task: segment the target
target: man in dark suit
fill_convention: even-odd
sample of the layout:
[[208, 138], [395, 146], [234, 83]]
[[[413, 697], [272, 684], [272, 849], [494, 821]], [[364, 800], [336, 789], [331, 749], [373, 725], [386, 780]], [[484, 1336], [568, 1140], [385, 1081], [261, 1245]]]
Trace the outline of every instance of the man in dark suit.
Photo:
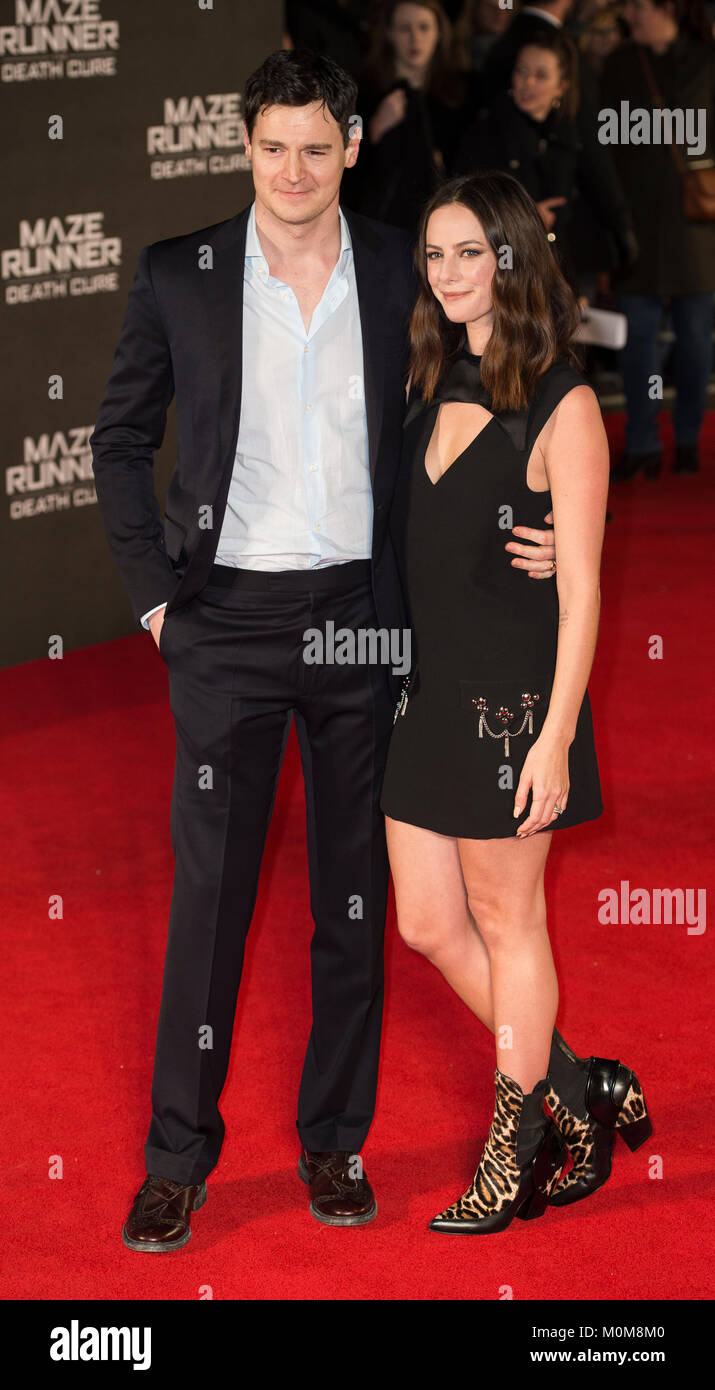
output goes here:
[[[178, 748], [170, 822], [176, 862], [152, 1090], [153, 1112], [145, 1151], [147, 1174], [122, 1232], [125, 1245], [139, 1251], [176, 1251], [190, 1239], [190, 1214], [206, 1200], [206, 1178], [217, 1163], [225, 1131], [217, 1103], [226, 1077], [245, 940], [254, 909], [261, 859], [291, 718], [296, 720], [306, 791], [311, 908], [316, 927], [311, 946], [313, 1018], [299, 1094], [300, 1177], [310, 1186], [312, 1215], [328, 1225], [360, 1225], [375, 1218], [376, 1202], [359, 1157], [374, 1111], [383, 999], [383, 943], [389, 870], [379, 792], [400, 678], [409, 662], [405, 607], [387, 522], [399, 457], [405, 398], [407, 324], [415, 290], [408, 235], [339, 208], [340, 177], [359, 149], [348, 137], [356, 85], [331, 59], [283, 50], [269, 57], [245, 87], [245, 118], [256, 196], [251, 207], [214, 226], [142, 250], [114, 362], [92, 440], [98, 498], [110, 543], [140, 623], [151, 629], [168, 669]], [[306, 654], [307, 633], [328, 633], [330, 623], [355, 637], [384, 630], [392, 641], [358, 660], [317, 662]], [[153, 486], [152, 462], [174, 393], [178, 417], [178, 460], [170, 483], [163, 529]], [[528, 533], [548, 540], [546, 547], [517, 546], [518, 565], [542, 577], [552, 569], [552, 533]]]

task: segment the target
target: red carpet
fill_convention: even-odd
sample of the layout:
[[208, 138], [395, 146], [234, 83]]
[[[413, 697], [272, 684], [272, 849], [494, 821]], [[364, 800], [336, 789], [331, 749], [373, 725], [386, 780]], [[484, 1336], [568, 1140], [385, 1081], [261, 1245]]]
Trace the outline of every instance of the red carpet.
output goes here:
[[[215, 1299], [501, 1299], [682, 1299], [712, 1296], [711, 1259], [702, 1237], [712, 1200], [712, 989], [706, 977], [712, 930], [688, 935], [687, 925], [600, 925], [597, 895], [605, 888], [712, 888], [713, 723], [715, 436], [712, 415], [703, 474], [613, 487], [603, 566], [600, 645], [590, 686], [606, 809], [600, 820], [555, 837], [548, 872], [551, 932], [561, 985], [560, 1028], [577, 1051], [621, 1058], [638, 1071], [655, 1122], [654, 1136], [634, 1155], [618, 1142], [609, 1185], [585, 1202], [473, 1241], [430, 1233], [426, 1222], [469, 1183], [491, 1118], [494, 1061], [491, 1040], [426, 961], [403, 946], [390, 915], [387, 952], [388, 988], [378, 1110], [363, 1156], [379, 1201], [378, 1219], [365, 1229], [332, 1230], [312, 1220], [296, 1169], [295, 1101], [309, 1022], [309, 919], [302, 787], [292, 738], [264, 862], [260, 903], [251, 933], [223, 1107], [227, 1138], [187, 1250], [166, 1258], [132, 1254], [120, 1243], [122, 1221], [140, 1181], [173, 862], [168, 837], [174, 742], [165, 669], [149, 637], [141, 634], [8, 670], [2, 674], [4, 773], [1, 795], [6, 873], [4, 973], [7, 993], [3, 1256], [6, 1298], [197, 1299], [208, 1284]], [[648, 657], [654, 634], [663, 639], [663, 660]], [[63, 1177], [49, 1179], [53, 1156], [61, 1156]], [[607, 420], [615, 447], [622, 422]], [[62, 918], [50, 913], [59, 894]]]

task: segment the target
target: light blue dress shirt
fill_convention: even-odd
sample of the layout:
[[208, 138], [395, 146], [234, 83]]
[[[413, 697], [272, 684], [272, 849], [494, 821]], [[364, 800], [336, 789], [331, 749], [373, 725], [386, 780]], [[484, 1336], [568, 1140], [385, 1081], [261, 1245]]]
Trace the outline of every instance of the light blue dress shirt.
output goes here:
[[[371, 557], [373, 510], [364, 391], [362, 332], [350, 232], [344, 214], [339, 210], [341, 241], [339, 257], [306, 331], [294, 290], [271, 275], [258, 238], [254, 202], [248, 218], [244, 270], [242, 398], [236, 455], [215, 560], [217, 564], [263, 571], [316, 568]], [[141, 619], [146, 627], [148, 617], [164, 605], [158, 605]]]

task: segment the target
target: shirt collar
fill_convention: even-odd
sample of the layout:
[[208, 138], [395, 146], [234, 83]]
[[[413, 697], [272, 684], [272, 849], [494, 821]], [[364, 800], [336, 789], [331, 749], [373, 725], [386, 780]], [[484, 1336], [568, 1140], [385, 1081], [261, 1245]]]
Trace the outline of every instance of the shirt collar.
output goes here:
[[[251, 206], [247, 225], [245, 257], [253, 262], [254, 269], [261, 265], [268, 275], [268, 266], [261, 247], [257, 232], [254, 201]], [[338, 262], [338, 268], [341, 274], [345, 271], [348, 260], [348, 255], [352, 250], [352, 243], [347, 220], [340, 205], [338, 209], [341, 234], [341, 241]]]

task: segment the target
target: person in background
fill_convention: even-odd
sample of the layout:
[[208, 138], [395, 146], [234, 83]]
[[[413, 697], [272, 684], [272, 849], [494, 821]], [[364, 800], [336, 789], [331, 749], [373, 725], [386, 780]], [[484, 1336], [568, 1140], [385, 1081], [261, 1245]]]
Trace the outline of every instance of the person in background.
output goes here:
[[[622, 224], [625, 195], [619, 183], [614, 162], [598, 140], [599, 93], [597, 76], [583, 52], [577, 48], [579, 101], [575, 119], [582, 148], [590, 154], [589, 165], [596, 178], [576, 201], [572, 209], [571, 243], [574, 266], [582, 285], [589, 295], [593, 296], [598, 269], [616, 270], [630, 263], [635, 253], [634, 243], [624, 244], [617, 228]], [[492, 47], [479, 77], [479, 106], [488, 107], [498, 93], [509, 89], [516, 54], [529, 39], [550, 36], [563, 31], [578, 33], [583, 21], [581, 6], [573, 0], [541, 0], [538, 4], [523, 4], [504, 34]]]
[[570, 242], [569, 230], [575, 199], [580, 192], [588, 199], [592, 213], [611, 233], [625, 261], [637, 254], [627, 203], [612, 174], [608, 152], [594, 141], [586, 144], [581, 140], [577, 119], [579, 108], [578, 68], [575, 44], [563, 31], [538, 31], [517, 51], [509, 91], [497, 94], [490, 108], [482, 111], [462, 140], [455, 163], [459, 175], [489, 169], [512, 173], [534, 200], [561, 269], [578, 298], [580, 293], [579, 278]]
[[620, 20], [620, 3], [611, 3], [608, 1], [591, 6], [585, 15], [583, 8], [580, 12], [582, 21], [577, 38], [578, 50], [589, 67], [599, 77], [605, 59], [618, 45], [622, 40], [623, 36]]
[[588, 29], [597, 15], [601, 10], [610, 6], [613, 0], [575, 0], [567, 18], [566, 25], [572, 38], [577, 42]]
[[368, 15], [369, 9], [367, 0], [285, 0], [285, 39], [282, 47], [288, 49], [301, 49], [306, 48], [329, 57], [354, 76], [362, 66], [369, 41]]
[[[620, 140], [611, 150], [630, 206], [641, 253], [631, 268], [612, 277], [615, 306], [628, 318], [628, 339], [618, 358], [626, 400], [626, 451], [614, 470], [615, 480], [630, 481], [641, 469], [649, 479], [659, 476], [663, 460], [658, 429], [659, 397], [652, 395], [653, 376], [662, 376], [663, 366], [658, 342], [664, 308], [668, 306], [675, 336], [673, 369], [676, 397], [673, 415], [676, 473], [696, 473], [699, 468], [698, 446], [712, 361], [713, 295], [715, 288], [715, 221], [690, 221], [684, 214], [682, 179], [675, 162], [673, 145], [652, 140], [642, 143]], [[715, 45], [702, 0], [626, 0], [622, 11], [631, 35], [608, 56], [602, 70], [601, 106], [620, 112], [622, 103], [651, 112], [657, 103], [646, 72], [649, 68], [664, 108], [706, 110], [707, 143], [703, 155], [714, 156]], [[687, 148], [681, 145], [680, 154], [687, 165]]]
[[[498, 92], [506, 90], [510, 85], [516, 54], [528, 39], [565, 28], [574, 15], [574, 0], [543, 0], [538, 4], [520, 6], [502, 35], [490, 50], [481, 75], [480, 105], [484, 107], [489, 105]], [[579, 71], [582, 100], [597, 102], [597, 92], [595, 83], [588, 84], [588, 74], [585, 81]]]
[[498, 38], [506, 32], [513, 18], [513, 10], [500, 7], [499, 0], [464, 0], [453, 24], [454, 36], [453, 57], [455, 65], [459, 70], [474, 74], [479, 73], [483, 67], [488, 55]]
[[343, 199], [362, 213], [415, 233], [422, 206], [450, 169], [463, 122], [467, 93], [466, 80], [450, 66], [452, 36], [449, 22], [439, 0], [394, 0], [386, 5], [375, 29], [370, 57], [359, 84], [358, 112], [363, 122], [361, 159], [344, 181]]

